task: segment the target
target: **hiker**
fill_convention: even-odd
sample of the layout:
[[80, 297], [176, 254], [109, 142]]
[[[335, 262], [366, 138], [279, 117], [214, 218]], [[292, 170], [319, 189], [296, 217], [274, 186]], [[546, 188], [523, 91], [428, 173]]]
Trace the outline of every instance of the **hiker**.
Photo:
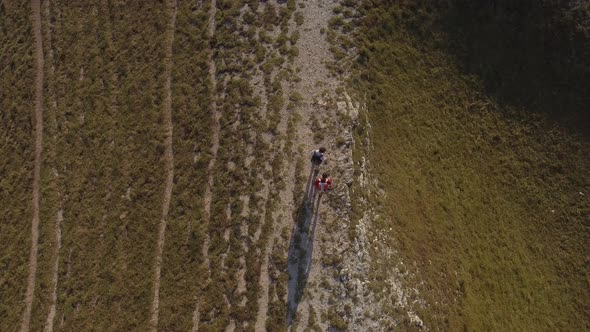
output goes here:
[[312, 154], [311, 160], [312, 166], [316, 167], [317, 166], [321, 165], [326, 159], [324, 155], [325, 151], [326, 153], [326, 148], [322, 147], [321, 146], [318, 150], [314, 150]]
[[332, 181], [329, 177], [329, 174], [325, 173], [323, 173], [322, 177], [315, 180], [314, 185], [317, 190], [320, 194], [320, 195], [325, 192], [332, 189]]

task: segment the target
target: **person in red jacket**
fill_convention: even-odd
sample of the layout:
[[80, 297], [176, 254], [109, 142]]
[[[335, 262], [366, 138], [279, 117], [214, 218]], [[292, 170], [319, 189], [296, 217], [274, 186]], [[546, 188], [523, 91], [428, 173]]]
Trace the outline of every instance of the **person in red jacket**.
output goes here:
[[332, 189], [332, 180], [329, 178], [329, 174], [325, 173], [323, 173], [322, 177], [315, 180], [314, 185], [317, 190], [320, 194], [327, 191]]

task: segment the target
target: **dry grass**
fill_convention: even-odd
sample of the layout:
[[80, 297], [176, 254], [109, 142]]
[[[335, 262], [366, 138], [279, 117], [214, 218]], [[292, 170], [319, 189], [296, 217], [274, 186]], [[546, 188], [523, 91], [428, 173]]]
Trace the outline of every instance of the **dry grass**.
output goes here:
[[[150, 277], [164, 182], [163, 159], [164, 150], [161, 112], [164, 81], [164, 44], [166, 5], [109, 3], [77, 5], [50, 2], [50, 26], [44, 25], [46, 39], [51, 28], [51, 43], [45, 42], [47, 67], [45, 155], [42, 178], [39, 268], [31, 328], [41, 329], [48, 310], [53, 257], [54, 223], [58, 210], [63, 207], [62, 240], [58, 278], [56, 327], [75, 330], [140, 330], [146, 328], [152, 287]], [[274, 151], [282, 144], [292, 148], [293, 134], [275, 132], [285, 105], [282, 84], [287, 83], [288, 73], [275, 74], [291, 65], [278, 53], [293, 59], [297, 34], [287, 34], [288, 21], [295, 10], [295, 1], [266, 5], [261, 15], [257, 14], [258, 1], [217, 1], [217, 32], [212, 41], [207, 38], [209, 0], [197, 5], [180, 1], [173, 48], [172, 93], [173, 148], [175, 161], [174, 182], [162, 267], [159, 328], [167, 330], [189, 329], [195, 301], [200, 303], [201, 329], [223, 330], [232, 318], [239, 327], [247, 322], [252, 330], [256, 319], [262, 254], [271, 236], [279, 198], [260, 196], [261, 182], [267, 178], [280, 179], [285, 165]], [[32, 96], [34, 91], [29, 6], [0, 4], [1, 78], [3, 154], [1, 169], [5, 175], [0, 184], [0, 205], [2, 212], [2, 271], [9, 271], [0, 278], [2, 330], [17, 326], [22, 311], [30, 231], [25, 220], [30, 220], [30, 184], [32, 180]], [[218, 96], [222, 130], [213, 191], [212, 223], [203, 225], [203, 196], [207, 178], [212, 124], [210, 105], [213, 95]], [[273, 297], [284, 298], [286, 247], [276, 244], [271, 261]], [[264, 90], [271, 102], [267, 119], [262, 117], [261, 100], [255, 96], [250, 81], [262, 63], [267, 64]], [[286, 304], [273, 299], [272, 322], [284, 326]], [[217, 91], [213, 91], [207, 69], [210, 52], [214, 52], [218, 77]], [[211, 281], [201, 253], [204, 236], [210, 237]], [[237, 271], [245, 268], [246, 292], [237, 292]], [[270, 35], [256, 40], [256, 29], [279, 30], [279, 39]], [[242, 218], [243, 205], [239, 195], [250, 197], [249, 214]], [[263, 141], [262, 134], [275, 135], [272, 146]], [[293, 93], [290, 100], [294, 109], [300, 97]], [[241, 11], [247, 2], [250, 9], [248, 18]], [[271, 186], [284, 187], [284, 181], [272, 181]], [[255, 234], [262, 228], [262, 236], [255, 241]], [[246, 147], [252, 148], [254, 156], [247, 155]], [[250, 168], [243, 166], [252, 157]]]
[[0, 172], [2, 176], [0, 183], [0, 229], [0, 270], [12, 273], [2, 273], [0, 280], [0, 290], [3, 300], [0, 306], [0, 329], [6, 330], [12, 329], [20, 325], [20, 320], [24, 306], [24, 300], [30, 243], [30, 221], [32, 217], [31, 192], [33, 177], [34, 145], [33, 129], [34, 121], [34, 70], [32, 25], [30, 18], [30, 5], [26, 3], [18, 4], [3, 4], [0, 8], [0, 83], [0, 122], [1, 148]]
[[[414, 276], [406, 286], [417, 287], [429, 306], [417, 310], [426, 325], [435, 330], [570, 330], [590, 327], [587, 263], [590, 234], [587, 216], [590, 211], [587, 193], [590, 183], [589, 144], [584, 132], [584, 96], [578, 84], [589, 84], [579, 74], [560, 81], [573, 86], [559, 86], [549, 78], [556, 74], [536, 66], [535, 59], [521, 58], [526, 50], [514, 51], [496, 35], [486, 34], [477, 44], [501, 45], [494, 51], [488, 47], [468, 51], [468, 57], [461, 57], [451, 50], [461, 49], [469, 39], [455, 38], [444, 26], [435, 23], [443, 13], [408, 5], [364, 7], [356, 40], [360, 55], [353, 83], [366, 91], [374, 150], [369, 155], [375, 175], [384, 194], [372, 199], [384, 215], [373, 227], [398, 240], [389, 244], [399, 249]], [[490, 89], [491, 78], [476, 58], [488, 59], [495, 55], [494, 67], [513, 89]], [[468, 34], [478, 27], [467, 25], [484, 22], [462, 22], [461, 29]], [[535, 95], [534, 91], [554, 91], [558, 106], [546, 94]], [[387, 269], [377, 263], [375, 279]], [[357, 132], [365, 135], [362, 125]], [[525, 64], [520, 69], [512, 63]]]

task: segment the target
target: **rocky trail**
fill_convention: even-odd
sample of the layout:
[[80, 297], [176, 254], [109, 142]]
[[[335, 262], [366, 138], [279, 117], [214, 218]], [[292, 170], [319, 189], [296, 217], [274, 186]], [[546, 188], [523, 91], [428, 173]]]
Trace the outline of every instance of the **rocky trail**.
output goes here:
[[[287, 304], [288, 308], [287, 324], [291, 330], [302, 331], [306, 328], [328, 329], [330, 323], [320, 316], [326, 313], [330, 306], [325, 302], [330, 298], [334, 298], [333, 288], [317, 287], [323, 281], [334, 284], [324, 277], [330, 271], [322, 269], [320, 262], [327, 249], [333, 245], [330, 237], [326, 232], [326, 224], [337, 218], [330, 203], [333, 192], [322, 196], [314, 194], [313, 181], [320, 171], [330, 173], [340, 188], [342, 183], [349, 181], [334, 171], [339, 167], [344, 168], [352, 166], [339, 164], [341, 151], [336, 150], [333, 135], [344, 129], [339, 124], [329, 131], [327, 124], [338, 115], [333, 108], [327, 107], [326, 101], [336, 99], [336, 88], [342, 84], [338, 78], [331, 75], [326, 66], [333, 58], [324, 32], [336, 2], [331, 1], [305, 2], [305, 7], [301, 9], [304, 23], [299, 27], [300, 37], [298, 41], [299, 55], [295, 60], [295, 65], [300, 71], [301, 81], [294, 86], [302, 97], [301, 115], [305, 120], [298, 128], [300, 150], [305, 151], [304, 159], [307, 164], [312, 150], [324, 145], [328, 150], [328, 163], [317, 170], [311, 168], [307, 176], [301, 175], [300, 178], [306, 180], [305, 185], [298, 184], [299, 188], [306, 188], [299, 195], [303, 198], [295, 208], [296, 219], [292, 227], [288, 258], [288, 270], [289, 276]], [[316, 131], [322, 131], [329, 134], [318, 140]], [[317, 118], [319, 127], [314, 123]], [[335, 238], [339, 234], [332, 234]]]

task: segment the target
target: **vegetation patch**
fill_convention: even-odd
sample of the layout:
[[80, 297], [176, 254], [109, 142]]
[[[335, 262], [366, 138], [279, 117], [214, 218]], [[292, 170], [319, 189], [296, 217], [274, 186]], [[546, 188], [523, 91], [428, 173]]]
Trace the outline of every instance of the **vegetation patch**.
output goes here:
[[[0, 276], [0, 290], [3, 300], [0, 304], [0, 330], [9, 330], [20, 325], [21, 316], [24, 309], [24, 302], [30, 245], [32, 210], [32, 191], [34, 152], [34, 79], [33, 36], [29, 3], [0, 4], [0, 67], [0, 83], [1, 87], [0, 92], [0, 152], [3, 156], [0, 161], [0, 172], [3, 176], [0, 180], [0, 222], [1, 226], [0, 239], [2, 250], [0, 254], [0, 271], [11, 271]], [[17, 37], [13, 31], [20, 31]]]
[[[353, 37], [358, 51], [351, 83], [366, 95], [373, 148], [369, 154], [373, 174], [379, 182], [378, 193], [370, 199], [381, 208], [382, 221], [374, 223], [373, 232], [383, 232], [396, 241], [387, 243], [399, 249], [412, 275], [405, 286], [418, 288], [427, 305], [416, 310], [429, 328], [444, 330], [568, 330], [590, 326], [587, 266], [590, 204], [588, 193], [590, 174], [587, 111], [588, 63], [575, 52], [578, 44], [565, 42], [564, 49], [552, 52], [541, 43], [557, 43], [561, 32], [577, 31], [562, 17], [567, 8], [551, 7], [544, 18], [536, 4], [497, 2], [497, 7], [458, 1], [449, 6], [420, 3], [389, 4], [385, 2], [366, 1], [354, 8], [357, 15], [332, 21], [331, 27], [340, 34], [346, 22], [356, 27]], [[386, 260], [374, 260], [375, 271], [383, 271]], [[559, 22], [560, 30], [541, 24], [548, 21]], [[587, 43], [587, 39], [576, 35], [578, 42]]]

